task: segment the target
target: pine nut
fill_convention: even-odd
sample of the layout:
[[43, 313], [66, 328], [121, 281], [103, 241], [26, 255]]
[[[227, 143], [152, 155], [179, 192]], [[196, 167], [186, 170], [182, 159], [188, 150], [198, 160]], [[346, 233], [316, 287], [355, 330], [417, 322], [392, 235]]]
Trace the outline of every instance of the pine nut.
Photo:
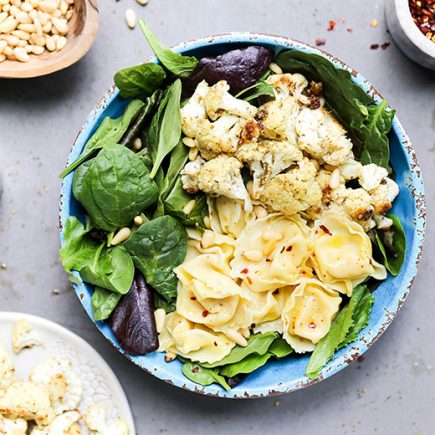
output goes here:
[[255, 214], [258, 219], [263, 218], [265, 218], [268, 214], [266, 210], [263, 206], [258, 205], [254, 205], [253, 209]]
[[16, 29], [18, 23], [17, 22], [15, 18], [11, 16], [7, 17], [1, 24], [0, 22], [0, 33], [8, 33]]
[[33, 45], [29, 47], [31, 47], [31, 52], [36, 55], [40, 55], [44, 53], [45, 52], [45, 48], [43, 46]]
[[51, 52], [56, 50], [56, 46], [55, 42], [52, 37], [47, 37], [46, 39], [46, 43], [45, 43], [47, 50]]
[[249, 181], [248, 181], [246, 185], [246, 189], [250, 197], [253, 198], [253, 181], [251, 180]]
[[164, 309], [162, 308], [160, 308], [156, 310], [155, 309], [154, 314], [155, 320], [157, 333], [161, 333], [161, 332], [163, 329], [165, 322], [166, 317], [166, 313]]
[[321, 170], [320, 169], [320, 165], [318, 161], [319, 160], [313, 159], [308, 160], [314, 165], [317, 171]]
[[144, 222], [143, 218], [139, 215], [134, 218], [134, 224], [138, 226], [142, 225]]
[[205, 216], [203, 220], [204, 224], [205, 227], [207, 228], [211, 228], [211, 222], [209, 217], [207, 216]]
[[119, 230], [113, 238], [111, 244], [113, 246], [117, 245], [125, 241], [131, 236], [132, 232], [130, 228], [126, 227], [124, 227]]
[[16, 46], [21, 47], [25, 47], [29, 44], [26, 43], [28, 42], [24, 40], [19, 40], [18, 43], [18, 45]]
[[31, 54], [32, 52], [32, 47], [31, 45], [27, 45], [24, 47], [26, 51], [26, 53]]
[[20, 11], [20, 9], [16, 6], [11, 6], [9, 13], [9, 14], [14, 16], [15, 17], [17, 16]]
[[9, 0], [0, 0], [0, 6], [10, 5], [9, 4]]
[[9, 35], [4, 35], [3, 37], [6, 42], [7, 42], [9, 46], [14, 47], [18, 46], [19, 40], [20, 39], [15, 36]]
[[60, 4], [60, 9], [59, 9], [62, 15], [65, 15], [67, 11], [69, 6], [68, 7], [68, 3], [67, 3], [63, 0], [62, 0]]
[[35, 20], [33, 19], [37, 18], [37, 11], [35, 10], [33, 10], [29, 12], [29, 15], [32, 20]]
[[243, 255], [247, 260], [254, 262], [258, 262], [262, 260], [263, 256], [262, 252], [258, 250], [252, 249], [254, 250], [249, 250], [244, 252]]
[[265, 244], [263, 251], [263, 255], [266, 257], [268, 257], [275, 249], [277, 244], [277, 240], [271, 239]]
[[204, 231], [204, 232], [200, 243], [202, 248], [206, 249], [213, 245], [213, 244], [215, 241], [215, 235], [212, 231], [208, 230]]
[[25, 12], [29, 12], [33, 10], [33, 6], [29, 3], [25, 2], [21, 4], [21, 10]]
[[275, 74], [283, 74], [283, 71], [279, 65], [273, 62], [269, 64], [269, 69]]
[[21, 11], [17, 14], [16, 19], [20, 24], [31, 24], [32, 22], [32, 20], [28, 13], [24, 12], [25, 11]]
[[340, 183], [340, 171], [337, 167], [332, 173], [329, 180], [329, 187], [332, 189], [336, 189], [339, 187]]
[[5, 4], [2, 8], [2, 11], [7, 12], [9, 12], [11, 6], [8, 4], [6, 6]]
[[61, 18], [62, 14], [61, 14], [60, 10], [55, 10], [51, 15], [52, 17], [57, 18]]
[[135, 138], [133, 142], [132, 147], [134, 150], [139, 151], [142, 147], [142, 142], [141, 138], [137, 137], [139, 138]]
[[1, 12], [0, 15], [0, 23], [1, 23], [8, 17], [8, 13], [6, 12]]
[[36, 32], [38, 36], [43, 36], [43, 33], [41, 24], [38, 18], [35, 18], [34, 21], [35, 32]]
[[147, 5], [149, 1], [150, 0], [136, 0], [138, 4], [142, 5], [143, 6]]
[[7, 46], [3, 51], [3, 54], [7, 56], [8, 58], [13, 55], [13, 49], [11, 47]]
[[250, 333], [249, 328], [241, 328], [240, 331], [241, 335], [245, 338], [247, 339], [249, 338], [251, 334]]
[[164, 358], [166, 362], [170, 362], [176, 359], [176, 354], [172, 352], [168, 351], [167, 353], [166, 351], [166, 354]]
[[50, 16], [47, 14], [41, 11], [38, 11], [37, 13], [37, 17], [39, 20], [42, 26], [45, 26], [50, 20]]
[[51, 21], [49, 21], [44, 25], [42, 26], [42, 30], [44, 34], [50, 33], [51, 30], [53, 25]]
[[51, 14], [51, 13], [55, 12], [56, 8], [56, 3], [52, 1], [48, 0], [44, 0], [39, 3], [39, 9], [44, 12]]
[[238, 332], [233, 330], [229, 330], [225, 332], [225, 335], [231, 340], [237, 344], [242, 347], [246, 347], [247, 345], [247, 340]]
[[196, 145], [196, 141], [193, 139], [189, 137], [184, 137], [182, 140], [183, 144], [188, 147], [191, 148], [195, 147]]
[[199, 152], [200, 151], [196, 148], [192, 148], [189, 150], [188, 157], [190, 161], [195, 161], [198, 156]]
[[26, 41], [30, 39], [30, 34], [21, 30], [16, 30], [10, 33], [12, 34], [12, 35], [22, 40], [26, 40]]
[[6, 56], [4, 54], [0, 54], [0, 63], [6, 60]]
[[68, 21], [72, 18], [74, 11], [72, 10], [68, 10], [66, 14], [65, 13], [65, 17]]
[[262, 237], [264, 241], [274, 240], [277, 241], [281, 240], [283, 238], [283, 234], [279, 232], [271, 230], [267, 230], [262, 233]]
[[127, 24], [130, 29], [134, 29], [136, 27], [137, 21], [136, 14], [134, 10], [132, 9], [127, 9], [125, 12], [125, 19]]
[[66, 46], [67, 42], [67, 38], [63, 36], [60, 36], [56, 43], [56, 48], [57, 50], [61, 50]]
[[35, 33], [33, 33], [30, 40], [33, 44], [38, 46], [45, 47], [46, 41], [45, 37], [39, 36]]
[[4, 50], [7, 46], [7, 42], [3, 40], [0, 40], [0, 54], [2, 54]]
[[33, 23], [22, 23], [17, 26], [19, 30], [21, 30], [30, 33], [34, 33], [35, 31], [35, 27]]
[[196, 201], [193, 199], [190, 201], [184, 206], [183, 211], [184, 214], [189, 215], [193, 208], [194, 208]]
[[30, 0], [30, 4], [35, 8], [39, 7], [40, 1], [41, 0]]
[[63, 35], [67, 33], [68, 31], [68, 25], [66, 20], [65, 19], [53, 18], [52, 20], [54, 27], [58, 30], [59, 34]]
[[17, 60], [21, 62], [27, 62], [31, 59], [30, 58], [26, 51], [23, 47], [16, 47], [14, 50], [14, 54]]

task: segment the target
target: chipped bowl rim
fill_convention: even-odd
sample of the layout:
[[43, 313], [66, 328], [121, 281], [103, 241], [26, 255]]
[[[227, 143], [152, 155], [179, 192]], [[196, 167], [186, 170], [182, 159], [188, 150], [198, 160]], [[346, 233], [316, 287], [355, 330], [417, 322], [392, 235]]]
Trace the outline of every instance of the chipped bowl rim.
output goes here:
[[[171, 368], [177, 361], [169, 364], [164, 361], [163, 354], [155, 352], [144, 356], [131, 356], [121, 349], [108, 325], [104, 322], [93, 320], [90, 288], [84, 284], [73, 283], [76, 293], [91, 320], [110, 343], [127, 358], [145, 371], [170, 384], [192, 392], [214, 397], [240, 399], [268, 397], [293, 392], [315, 384], [333, 375], [346, 367], [365, 353], [368, 348], [373, 345], [391, 323], [405, 301], [417, 273], [422, 253], [426, 222], [424, 186], [420, 167], [415, 152], [405, 131], [395, 115], [392, 128], [396, 134], [410, 170], [410, 177], [409, 187], [415, 203], [415, 221], [412, 247], [408, 247], [408, 267], [401, 271], [402, 285], [394, 296], [394, 300], [386, 307], [379, 321], [370, 329], [365, 328], [357, 340], [346, 347], [325, 366], [316, 379], [310, 379], [304, 376], [287, 380], [274, 381], [268, 386], [245, 388], [243, 382], [228, 392], [214, 384], [207, 386], [199, 385], [184, 377], [179, 364], [177, 373]], [[242, 32], [232, 32], [193, 39], [176, 45], [173, 50], [180, 53], [219, 44], [261, 44], [270, 45], [280, 50], [292, 49], [321, 55], [331, 61], [336, 67], [344, 69], [351, 73], [353, 81], [357, 84], [378, 103], [382, 100], [382, 96], [368, 80], [341, 60], [318, 48], [291, 38], [271, 34]], [[87, 140], [102, 119], [103, 113], [120, 94], [114, 84], [104, 95], [90, 113], [80, 130], [69, 154], [67, 165], [71, 164], [80, 155]], [[63, 179], [60, 192], [59, 219], [61, 246], [63, 243], [65, 222], [71, 214], [72, 190], [73, 171]], [[158, 62], [154, 56], [147, 61]], [[74, 271], [73, 275], [80, 280], [79, 274]]]

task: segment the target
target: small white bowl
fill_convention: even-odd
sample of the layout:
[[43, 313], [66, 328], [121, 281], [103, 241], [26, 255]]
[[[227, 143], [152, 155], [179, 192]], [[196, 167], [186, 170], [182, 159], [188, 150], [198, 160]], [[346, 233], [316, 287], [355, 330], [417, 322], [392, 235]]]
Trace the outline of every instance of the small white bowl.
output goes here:
[[435, 43], [426, 38], [414, 22], [410, 10], [408, 0], [385, 0], [385, 6], [386, 22], [391, 35], [402, 52], [414, 61], [424, 67], [435, 70]]

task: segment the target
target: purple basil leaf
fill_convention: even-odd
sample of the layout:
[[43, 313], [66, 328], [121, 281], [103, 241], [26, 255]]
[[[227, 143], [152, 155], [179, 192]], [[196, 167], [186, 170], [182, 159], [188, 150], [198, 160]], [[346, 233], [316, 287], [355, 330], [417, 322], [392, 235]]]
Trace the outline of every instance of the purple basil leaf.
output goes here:
[[122, 298], [108, 320], [109, 325], [123, 350], [129, 353], [137, 355], [143, 355], [157, 350], [159, 345], [154, 315], [153, 290], [149, 287], [140, 273], [136, 273], [132, 286], [128, 293]]
[[184, 84], [184, 89], [191, 95], [200, 81], [205, 80], [210, 86], [221, 80], [226, 80], [230, 86], [230, 92], [235, 95], [242, 90], [254, 84], [263, 73], [271, 62], [273, 55], [271, 50], [261, 46], [250, 46], [245, 48], [233, 50], [221, 55], [214, 57], [205, 57], [200, 60], [193, 71], [191, 75]]

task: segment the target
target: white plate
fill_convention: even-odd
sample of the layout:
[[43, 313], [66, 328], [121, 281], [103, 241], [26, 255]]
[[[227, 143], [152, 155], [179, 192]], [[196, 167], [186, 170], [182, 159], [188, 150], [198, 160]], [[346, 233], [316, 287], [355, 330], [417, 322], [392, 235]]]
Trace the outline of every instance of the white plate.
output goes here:
[[[129, 404], [121, 385], [112, 370], [100, 355], [85, 341], [74, 333], [55, 323], [40, 317], [22, 313], [10, 312], [0, 312], [0, 341], [13, 356], [17, 379], [27, 379], [32, 368], [38, 363], [43, 361], [49, 356], [56, 356], [65, 357], [71, 360], [74, 367], [80, 375], [83, 382], [83, 398], [78, 409], [82, 414], [89, 405], [107, 400], [111, 405], [111, 412], [112, 416], [118, 415], [126, 421], [130, 428], [130, 434], [136, 434], [134, 422]], [[15, 322], [22, 319], [26, 319], [34, 329], [40, 333], [44, 341], [44, 346], [36, 346], [30, 349], [25, 349], [17, 355], [13, 354], [11, 345], [12, 329]]]

